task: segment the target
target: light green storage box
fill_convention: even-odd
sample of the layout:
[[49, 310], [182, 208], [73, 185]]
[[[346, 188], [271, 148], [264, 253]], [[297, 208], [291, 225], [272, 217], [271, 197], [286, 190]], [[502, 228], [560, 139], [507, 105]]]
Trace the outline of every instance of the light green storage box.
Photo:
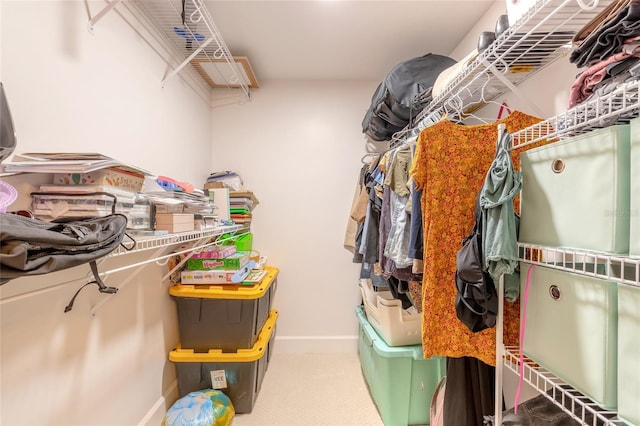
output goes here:
[[640, 288], [630, 285], [618, 284], [618, 414], [620, 418], [632, 425], [640, 425]]
[[631, 134], [631, 146], [630, 150], [631, 164], [630, 178], [631, 182], [630, 205], [630, 244], [629, 253], [633, 256], [640, 256], [640, 118], [636, 118], [630, 122]]
[[369, 323], [362, 307], [358, 306], [355, 311], [360, 323], [359, 330], [359, 356], [363, 375], [368, 385], [373, 400], [377, 407], [385, 426], [400, 426], [429, 424], [430, 418], [429, 408], [432, 395], [440, 379], [445, 373], [446, 366], [444, 358], [436, 357], [429, 359], [423, 358], [421, 345], [389, 347]]
[[[542, 266], [537, 266], [532, 270], [528, 301], [526, 305], [526, 324], [523, 342], [523, 352], [530, 358], [606, 409], [615, 409], [617, 405], [617, 361], [618, 309], [617, 284], [600, 279], [553, 269]], [[525, 294], [526, 277], [530, 264], [521, 261], [521, 295]]]
[[519, 237], [521, 242], [550, 246], [557, 246], [625, 254], [629, 252], [630, 162], [629, 125], [619, 125], [604, 128], [521, 153], [521, 168], [523, 175]]

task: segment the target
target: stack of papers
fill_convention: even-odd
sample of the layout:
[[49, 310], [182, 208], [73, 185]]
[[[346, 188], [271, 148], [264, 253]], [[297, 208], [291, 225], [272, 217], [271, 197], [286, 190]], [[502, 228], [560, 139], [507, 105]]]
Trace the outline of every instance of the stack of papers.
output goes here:
[[97, 153], [25, 153], [15, 155], [10, 162], [6, 162], [2, 164], [2, 171], [8, 173], [86, 173], [106, 168], [118, 168], [145, 175], [152, 175], [149, 171], [119, 161], [110, 157]]
[[229, 191], [230, 216], [233, 221], [240, 224], [250, 224], [252, 217], [252, 210], [258, 205], [259, 201], [251, 191], [244, 190], [242, 191]]

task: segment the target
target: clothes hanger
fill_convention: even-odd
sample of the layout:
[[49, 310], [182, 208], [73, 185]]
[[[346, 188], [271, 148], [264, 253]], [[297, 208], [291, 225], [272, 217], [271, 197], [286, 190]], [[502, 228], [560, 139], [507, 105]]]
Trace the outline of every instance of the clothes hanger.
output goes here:
[[[463, 120], [470, 118], [474, 118], [483, 123], [488, 124], [490, 120], [479, 116], [474, 114], [473, 111], [469, 112], [466, 112], [462, 109], [464, 108], [464, 104], [460, 97], [458, 93], [453, 99], [456, 106], [457, 112], [456, 110], [457, 115]], [[463, 89], [469, 93], [467, 98], [471, 99], [473, 97], [473, 93], [468, 86]]]
[[[502, 109], [506, 107], [509, 112], [511, 111], [504, 101], [503, 103], [499, 103], [491, 99], [487, 99], [486, 96], [485, 90], [491, 80], [491, 76], [488, 74], [486, 74], [487, 79], [482, 86], [480, 90], [480, 97], [477, 104], [481, 105], [478, 109], [490, 104], [495, 105]], [[482, 117], [472, 113], [467, 113], [464, 118], [471, 117], [476, 119], [487, 124], [496, 121], [496, 118], [488, 118]], [[467, 89], [471, 96], [471, 91], [468, 87]]]
[[463, 108], [463, 102], [458, 93], [445, 101], [442, 106], [443, 112], [441, 120], [447, 120], [454, 121], [461, 118], [463, 114], [462, 110]]
[[379, 155], [382, 155], [379, 153], [366, 153], [368, 154], [363, 155], [361, 159], [361, 163], [364, 164], [369, 164], [369, 161], [366, 161], [369, 157], [374, 158]]

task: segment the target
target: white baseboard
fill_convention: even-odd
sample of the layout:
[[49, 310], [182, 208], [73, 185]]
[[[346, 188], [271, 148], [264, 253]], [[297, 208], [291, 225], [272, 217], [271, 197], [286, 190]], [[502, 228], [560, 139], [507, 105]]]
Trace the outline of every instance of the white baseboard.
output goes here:
[[358, 335], [350, 336], [284, 336], [276, 335], [273, 350], [274, 353], [357, 353], [358, 347]]
[[161, 425], [167, 411], [171, 406], [179, 397], [178, 388], [178, 381], [176, 378], [169, 386], [165, 392], [156, 402], [138, 424], [138, 426], [147, 426], [145, 425], [156, 426]]

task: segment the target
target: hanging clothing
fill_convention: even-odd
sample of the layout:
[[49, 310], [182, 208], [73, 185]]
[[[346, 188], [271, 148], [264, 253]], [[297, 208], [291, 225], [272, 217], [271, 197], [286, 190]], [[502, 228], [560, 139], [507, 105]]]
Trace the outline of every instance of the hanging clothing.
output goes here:
[[[496, 125], [504, 123], [508, 132], [512, 133], [536, 123], [541, 119], [515, 111], [507, 117], [495, 123], [469, 126], [460, 125], [446, 120], [442, 120], [423, 130], [419, 136], [411, 172], [418, 188], [423, 188], [422, 205], [423, 218], [424, 260], [422, 317], [422, 339], [424, 356], [474, 357], [490, 365], [495, 365], [495, 351], [496, 341], [494, 327], [474, 334], [457, 318], [455, 308], [456, 288], [455, 284], [456, 256], [462, 241], [472, 227], [476, 199], [495, 154], [495, 141], [498, 134]], [[505, 345], [517, 345], [519, 332], [519, 303], [507, 303], [505, 307]], [[519, 150], [513, 150], [511, 154], [514, 164], [519, 166]], [[524, 148], [531, 148], [546, 143], [542, 141]]]
[[388, 258], [385, 254], [386, 243], [389, 239], [393, 223], [392, 218], [392, 191], [389, 186], [385, 185], [383, 192], [383, 198], [380, 217], [378, 257], [384, 279], [388, 279], [393, 276], [399, 280], [408, 281], [416, 279], [415, 275], [412, 272], [412, 263], [406, 267], [398, 267], [392, 259]]
[[406, 148], [393, 153], [384, 183], [391, 189], [389, 202], [390, 206], [391, 224], [384, 248], [384, 256], [395, 263], [395, 268], [406, 268], [412, 265], [413, 261], [408, 257], [409, 229], [410, 222], [407, 207], [410, 193], [408, 185], [410, 168], [412, 159], [412, 153], [410, 148]]
[[517, 235], [516, 218], [513, 206], [513, 200], [522, 187], [522, 177], [520, 172], [516, 172], [510, 155], [512, 137], [508, 132], [504, 132], [499, 138], [497, 145], [497, 153], [486, 176], [484, 184], [479, 195], [482, 219], [482, 243], [483, 269], [487, 271], [496, 285], [502, 275], [513, 273], [518, 263]]
[[362, 232], [367, 206], [368, 199], [365, 187], [366, 174], [369, 172], [370, 164], [364, 164], [360, 171], [353, 197], [351, 210], [347, 225], [343, 246], [354, 255], [353, 260], [354, 263], [362, 263], [362, 256], [359, 252], [359, 242], [362, 236]]
[[364, 223], [362, 242], [360, 248], [360, 252], [363, 256], [363, 262], [373, 265], [378, 262], [378, 250], [380, 218], [382, 205], [382, 198], [378, 191], [377, 187], [382, 183], [382, 173], [379, 167], [381, 163], [377, 163], [369, 174], [367, 174], [365, 186], [369, 199], [369, 204]]
[[407, 147], [394, 153], [390, 159], [388, 170], [385, 176], [384, 183], [391, 187], [392, 191], [403, 197], [410, 195], [409, 187], [407, 185], [409, 178], [409, 171], [411, 167], [412, 159], [412, 154], [411, 149]]
[[421, 199], [423, 190], [421, 189], [417, 189], [414, 181], [412, 181], [411, 202], [410, 227], [410, 233], [408, 253], [409, 257], [416, 260], [423, 260], [423, 239]]
[[443, 426], [483, 426], [484, 416], [494, 415], [495, 405], [495, 367], [490, 366], [474, 358], [468, 357], [446, 358], [446, 373], [447, 381], [444, 399]]

